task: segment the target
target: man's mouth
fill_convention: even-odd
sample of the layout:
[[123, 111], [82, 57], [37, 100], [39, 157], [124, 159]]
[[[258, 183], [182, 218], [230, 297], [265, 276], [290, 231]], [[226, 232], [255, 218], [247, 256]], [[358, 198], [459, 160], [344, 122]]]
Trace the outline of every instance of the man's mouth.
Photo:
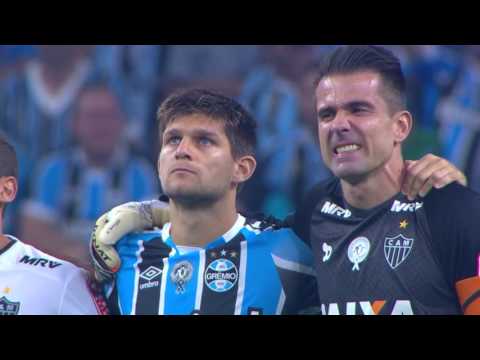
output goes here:
[[360, 145], [356, 144], [345, 144], [347, 145], [343, 145], [335, 147], [334, 152], [335, 154], [340, 155], [338, 154], [353, 152], [358, 150], [362, 147]]
[[185, 168], [176, 168], [172, 170], [171, 173], [181, 172], [185, 172], [194, 174], [195, 172], [189, 169]]

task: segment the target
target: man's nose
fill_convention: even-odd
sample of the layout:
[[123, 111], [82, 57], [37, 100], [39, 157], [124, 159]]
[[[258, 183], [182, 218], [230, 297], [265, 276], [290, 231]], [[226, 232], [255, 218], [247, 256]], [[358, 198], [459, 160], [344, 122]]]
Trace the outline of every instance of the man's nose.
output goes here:
[[177, 147], [175, 153], [175, 157], [178, 158], [191, 158], [191, 144], [190, 140], [184, 137], [180, 142]]
[[332, 122], [331, 127], [332, 131], [337, 131], [342, 132], [349, 131], [351, 128], [350, 119], [348, 114], [344, 112], [340, 111], [336, 115]]

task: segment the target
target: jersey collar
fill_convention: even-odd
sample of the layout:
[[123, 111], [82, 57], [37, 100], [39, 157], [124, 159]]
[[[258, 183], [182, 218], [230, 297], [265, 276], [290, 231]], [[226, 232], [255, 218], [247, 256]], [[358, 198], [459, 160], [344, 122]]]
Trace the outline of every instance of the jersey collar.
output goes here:
[[[245, 224], [246, 220], [244, 216], [237, 214], [237, 219], [232, 227], [224, 234], [220, 237], [214, 240], [205, 246], [206, 250], [207, 249], [215, 248], [226, 244], [234, 238], [238, 234]], [[178, 250], [170, 234], [171, 224], [172, 223], [168, 223], [163, 226], [161, 233], [163, 241], [177, 253]]]

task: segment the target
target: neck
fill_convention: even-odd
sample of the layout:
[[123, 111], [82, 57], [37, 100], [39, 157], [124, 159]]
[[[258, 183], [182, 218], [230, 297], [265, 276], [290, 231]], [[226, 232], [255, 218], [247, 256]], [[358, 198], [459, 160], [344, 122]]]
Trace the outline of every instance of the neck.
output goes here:
[[363, 179], [357, 182], [352, 182], [342, 179], [341, 184], [343, 195], [347, 203], [354, 207], [361, 209], [369, 209], [381, 204], [394, 196], [400, 191], [404, 173], [404, 163], [400, 152], [398, 155], [394, 156], [386, 163]]
[[234, 225], [237, 218], [237, 213], [235, 205], [235, 192], [233, 192], [226, 198], [204, 207], [194, 208], [185, 206], [173, 200], [170, 201], [171, 229], [171, 235], [176, 245], [187, 246], [204, 247], [209, 243], [223, 235]]
[[[11, 240], [4, 235], [3, 232], [3, 218], [1, 214], [0, 215], [0, 250], [1, 250], [7, 246], [10, 242]], [[0, 208], [0, 212], [2, 211]]]

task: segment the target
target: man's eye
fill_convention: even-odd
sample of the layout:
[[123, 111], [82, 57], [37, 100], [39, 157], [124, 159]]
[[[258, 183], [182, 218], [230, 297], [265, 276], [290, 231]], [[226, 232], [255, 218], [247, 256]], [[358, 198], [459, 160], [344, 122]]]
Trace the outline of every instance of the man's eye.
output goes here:
[[318, 120], [324, 122], [331, 120], [333, 118], [333, 114], [328, 112], [324, 113], [322, 113], [318, 115]]
[[174, 145], [178, 145], [180, 143], [181, 139], [179, 136], [173, 136], [168, 138], [167, 137], [166, 143], [169, 144]]
[[363, 114], [368, 112], [366, 108], [363, 108], [359, 107], [357, 108], [353, 108], [352, 111], [353, 114]]
[[209, 145], [213, 144], [213, 141], [210, 139], [206, 137], [201, 137], [198, 139], [198, 143], [201, 145]]

